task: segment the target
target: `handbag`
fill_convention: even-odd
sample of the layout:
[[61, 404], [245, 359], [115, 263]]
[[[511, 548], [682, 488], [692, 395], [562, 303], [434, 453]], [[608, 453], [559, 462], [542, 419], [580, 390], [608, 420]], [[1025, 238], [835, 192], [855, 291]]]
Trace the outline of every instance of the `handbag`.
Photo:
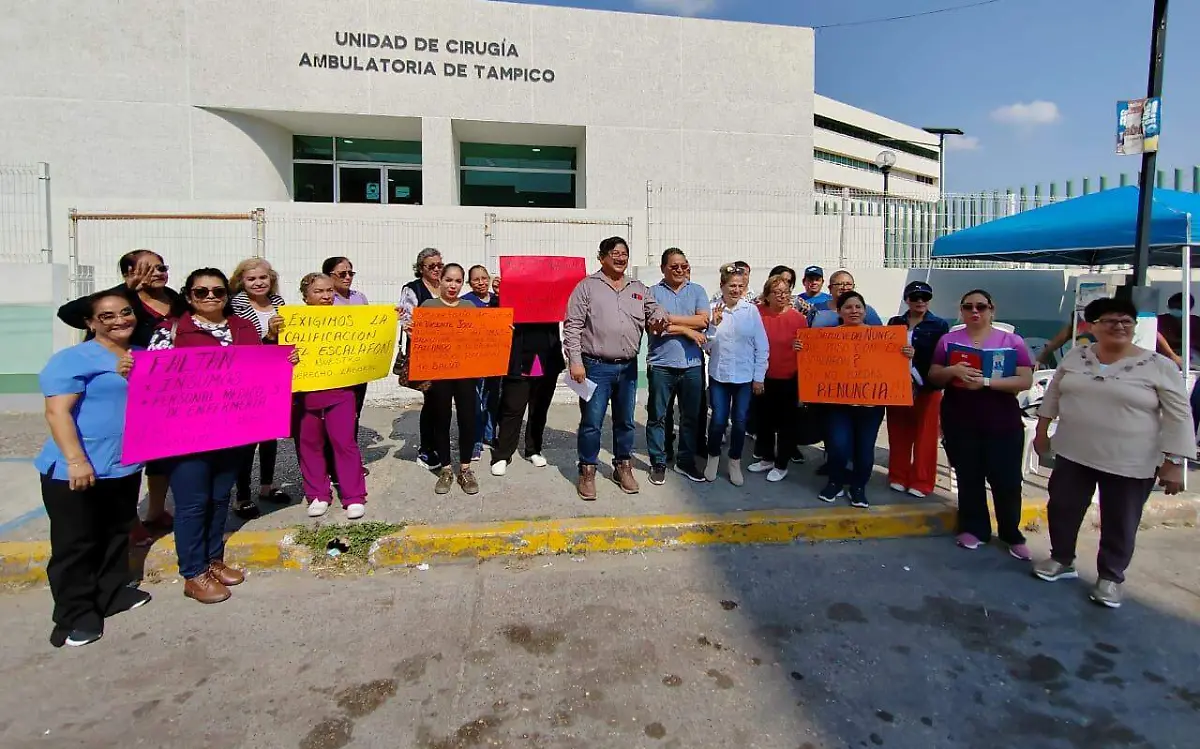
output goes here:
[[402, 331], [400, 344], [398, 348], [397, 355], [393, 365], [392, 371], [398, 378], [399, 385], [421, 392], [428, 390], [431, 381], [409, 382], [410, 357], [408, 346], [408, 334]]

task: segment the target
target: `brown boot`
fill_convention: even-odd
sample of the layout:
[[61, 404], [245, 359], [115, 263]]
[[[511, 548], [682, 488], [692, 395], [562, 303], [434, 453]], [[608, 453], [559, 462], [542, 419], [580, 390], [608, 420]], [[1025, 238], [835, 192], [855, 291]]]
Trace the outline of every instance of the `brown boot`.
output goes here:
[[229, 567], [221, 560], [210, 561], [209, 572], [214, 578], [227, 587], [235, 586], [245, 581], [245, 576], [243, 572], [237, 569]]
[[627, 494], [636, 494], [640, 491], [640, 487], [634, 477], [632, 465], [631, 461], [627, 460], [615, 461], [612, 476], [612, 480]]
[[577, 491], [580, 498], [586, 501], [593, 501], [597, 499], [596, 484], [595, 479], [597, 470], [595, 465], [581, 465], [579, 469], [579, 476], [577, 484]]
[[229, 598], [231, 593], [227, 587], [214, 577], [208, 570], [195, 577], [185, 580], [184, 595], [204, 604], [213, 604], [222, 602]]

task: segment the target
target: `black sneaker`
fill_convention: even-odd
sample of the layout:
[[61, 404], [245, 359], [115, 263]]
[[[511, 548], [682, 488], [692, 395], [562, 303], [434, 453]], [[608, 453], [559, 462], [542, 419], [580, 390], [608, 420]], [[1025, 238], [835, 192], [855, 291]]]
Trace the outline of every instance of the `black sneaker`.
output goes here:
[[696, 483], [706, 483], [706, 480], [702, 472], [696, 468], [694, 464], [681, 465], [677, 463], [674, 467], [675, 472]]
[[649, 480], [652, 485], [661, 485], [665, 484], [666, 474], [666, 465], [656, 465], [651, 468]]
[[870, 505], [864, 487], [852, 487], [849, 492], [850, 504], [853, 507], [863, 509], [869, 509]]
[[124, 587], [117, 594], [105, 612], [105, 616], [109, 617], [139, 608], [150, 602], [153, 598], [148, 592], [132, 587]]
[[64, 644], [69, 647], [81, 647], [95, 642], [102, 638], [103, 633], [76, 629], [71, 631], [67, 636]]
[[844, 488], [840, 485], [830, 482], [819, 492], [818, 497], [821, 501], [828, 503], [832, 503], [845, 494]]
[[830, 472], [828, 461], [816, 469], [815, 474], [819, 476], [829, 476]]
[[793, 463], [799, 464], [803, 464], [806, 462], [806, 458], [804, 454], [798, 448], [793, 454], [789, 460]]

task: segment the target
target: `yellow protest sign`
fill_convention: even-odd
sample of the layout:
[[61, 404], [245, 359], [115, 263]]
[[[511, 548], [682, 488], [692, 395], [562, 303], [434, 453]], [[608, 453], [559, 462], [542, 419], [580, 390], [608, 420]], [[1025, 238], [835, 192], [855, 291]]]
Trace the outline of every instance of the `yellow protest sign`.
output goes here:
[[285, 322], [280, 334], [280, 345], [295, 345], [300, 359], [294, 370], [292, 392], [309, 392], [358, 385], [390, 375], [398, 326], [398, 318], [394, 307], [387, 305], [341, 305], [337, 306], [285, 306], [278, 309]]

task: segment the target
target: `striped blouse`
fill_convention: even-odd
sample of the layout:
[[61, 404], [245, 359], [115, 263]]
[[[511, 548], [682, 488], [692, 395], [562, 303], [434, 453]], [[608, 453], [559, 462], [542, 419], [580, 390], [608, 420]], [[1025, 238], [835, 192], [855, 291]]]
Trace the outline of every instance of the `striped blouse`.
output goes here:
[[231, 301], [235, 315], [254, 323], [261, 339], [266, 339], [268, 322], [273, 315], [277, 313], [279, 307], [285, 305], [285, 300], [280, 296], [276, 294], [269, 295], [269, 300], [273, 308], [270, 312], [261, 312], [253, 306], [247, 293], [243, 291], [234, 295]]

